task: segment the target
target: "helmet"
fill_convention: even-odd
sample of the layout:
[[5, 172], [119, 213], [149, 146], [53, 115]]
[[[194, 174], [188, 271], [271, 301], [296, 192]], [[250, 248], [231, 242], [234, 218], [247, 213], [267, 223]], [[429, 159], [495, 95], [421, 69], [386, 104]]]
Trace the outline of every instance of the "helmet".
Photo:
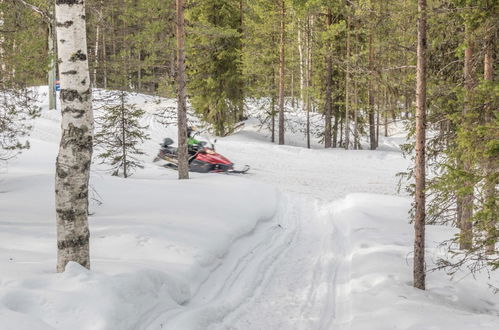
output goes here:
[[188, 126], [187, 129], [187, 135], [190, 137], [193, 131], [196, 131], [196, 128], [194, 127]]

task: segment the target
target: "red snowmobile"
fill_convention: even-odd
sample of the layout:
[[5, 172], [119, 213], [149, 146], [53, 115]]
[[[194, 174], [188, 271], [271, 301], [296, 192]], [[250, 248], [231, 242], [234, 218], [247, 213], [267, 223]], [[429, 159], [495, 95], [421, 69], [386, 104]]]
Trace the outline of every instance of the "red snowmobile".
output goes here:
[[[208, 142], [202, 141], [196, 145], [189, 146], [189, 168], [190, 172], [207, 173], [211, 172], [216, 173], [233, 173], [244, 174], [249, 170], [249, 166], [245, 165], [242, 169], [235, 169], [233, 163], [229, 160], [215, 151], [214, 145], [208, 146]], [[167, 138], [159, 145], [161, 146], [158, 154], [153, 161], [156, 162], [160, 160], [163, 160], [167, 162], [164, 167], [176, 169], [178, 168], [178, 159], [177, 148], [171, 145], [175, 142], [171, 139]]]

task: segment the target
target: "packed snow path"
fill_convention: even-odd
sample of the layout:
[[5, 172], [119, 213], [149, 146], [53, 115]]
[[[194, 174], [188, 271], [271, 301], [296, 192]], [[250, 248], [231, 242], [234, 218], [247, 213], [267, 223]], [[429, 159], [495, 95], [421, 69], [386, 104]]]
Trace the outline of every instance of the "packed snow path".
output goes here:
[[[396, 172], [404, 169], [407, 164], [399, 151], [357, 151], [309, 149], [292, 146], [278, 146], [267, 142], [258, 132], [245, 130], [218, 143], [218, 151], [231, 157], [237, 164], [251, 164], [252, 169], [247, 178], [273, 184], [285, 192], [278, 214], [280, 219], [278, 226], [258, 228], [265, 235], [253, 235], [233, 248], [234, 253], [228, 256], [223, 266], [212, 275], [191, 301], [177, 310], [167, 312], [145, 325], [144, 329], [178, 329], [183, 328], [202, 329], [209, 325], [211, 329], [342, 329], [351, 319], [348, 296], [349, 270], [350, 261], [345, 246], [348, 242], [348, 235], [335, 225], [335, 208], [338, 200], [353, 192], [365, 192], [383, 194], [395, 194], [397, 185]], [[243, 256], [240, 251], [247, 251]]]

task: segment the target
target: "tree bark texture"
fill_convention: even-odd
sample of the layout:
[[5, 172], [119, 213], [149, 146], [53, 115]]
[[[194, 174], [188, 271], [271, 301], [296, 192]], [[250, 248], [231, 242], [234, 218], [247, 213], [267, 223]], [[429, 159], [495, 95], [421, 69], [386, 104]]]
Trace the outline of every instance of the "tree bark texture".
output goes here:
[[57, 54], [55, 45], [57, 41], [56, 42], [55, 28], [54, 21], [47, 23], [48, 29], [48, 37], [47, 35], [48, 42], [48, 54], [50, 57], [50, 62], [48, 74], [48, 83], [49, 105], [49, 110], [56, 110], [56, 91], [55, 87], [56, 73], [57, 66], [56, 65], [56, 58]]
[[285, 143], [284, 128], [285, 130], [284, 120], [285, 122], [284, 113], [284, 103], [285, 81], [285, 15], [286, 13], [285, 0], [281, 0], [281, 15], [280, 38], [280, 55], [279, 66], [280, 64], [279, 73], [279, 129], [279, 145], [283, 145]]
[[[459, 197], [458, 202], [462, 205], [457, 209], [461, 212], [459, 216], [461, 233], [460, 238], [460, 249], [471, 249], [473, 237], [472, 228], [473, 204], [473, 184], [467, 180], [464, 187], [471, 191]], [[474, 52], [475, 44], [468, 25], [465, 30], [466, 45], [464, 63], [464, 81], [465, 95], [464, 99], [463, 116], [465, 121], [468, 121], [466, 117], [468, 116], [471, 110], [470, 105], [470, 98], [476, 83], [475, 76], [475, 67], [473, 63]], [[468, 174], [471, 170], [471, 165], [467, 160], [461, 161], [464, 171]]]
[[371, 32], [369, 36], [369, 70], [370, 74], [368, 86], [368, 100], [369, 104], [368, 111], [369, 129], [370, 143], [370, 149], [375, 151], [376, 147], [376, 131], [375, 124], [374, 101], [375, 103], [374, 96], [373, 84], [374, 76], [374, 57], [373, 36], [373, 32]]
[[417, 51], [416, 96], [416, 148], [415, 173], [416, 177], [415, 198], [415, 213], [414, 226], [415, 230], [414, 249], [414, 255], [413, 284], [415, 288], [425, 290], [425, 189], [426, 179], [425, 168], [426, 162], [425, 158], [426, 130], [426, 58], [427, 54], [426, 25], [426, 0], [418, 0]]
[[60, 75], [62, 116], [62, 134], [59, 152], [56, 163], [56, 173], [55, 186], [58, 254], [57, 271], [63, 272], [68, 262], [73, 261], [85, 267], [90, 268], [89, 248], [88, 209], [88, 187], [92, 152], [93, 124], [92, 101], [88, 63], [86, 35], [85, 10], [85, 1], [56, 0], [55, 12], [56, 16], [58, 58]]
[[178, 169], [179, 179], [188, 179], [189, 177], [188, 151], [187, 142], [187, 118], [186, 95], [186, 85], [185, 62], [185, 49], [184, 14], [184, 0], [176, 0], [177, 22], [176, 30], [177, 46], [177, 112], [178, 134]]
[[[331, 148], [332, 136], [332, 74], [333, 76], [332, 56], [331, 52], [332, 50], [331, 43], [328, 39], [327, 43], [327, 47], [325, 59], [326, 63], [326, 81], [325, 102], [324, 117], [325, 121], [324, 136], [324, 148]], [[329, 7], [327, 14], [326, 19], [327, 30], [331, 27], [332, 23], [332, 13]]]

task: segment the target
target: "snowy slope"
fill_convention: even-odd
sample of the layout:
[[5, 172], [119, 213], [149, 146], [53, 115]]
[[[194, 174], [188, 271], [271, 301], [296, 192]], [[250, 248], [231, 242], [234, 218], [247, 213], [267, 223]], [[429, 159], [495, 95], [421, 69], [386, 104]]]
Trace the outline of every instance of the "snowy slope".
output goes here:
[[[268, 142], [267, 133], [257, 130], [257, 121], [250, 119], [243, 130], [218, 142], [217, 150], [238, 164], [251, 164], [251, 173], [243, 177], [214, 174], [194, 174], [189, 181], [177, 181], [175, 172], [157, 166], [151, 162], [159, 142], [166, 136], [176, 136], [176, 128], [158, 123], [156, 113], [175, 104], [172, 100], [156, 100], [148, 96], [134, 95], [130, 98], [148, 112], [143, 122], [149, 125], [151, 140], [144, 144], [146, 167], [127, 180], [109, 176], [104, 165], [94, 165], [91, 181], [94, 190], [90, 218], [92, 271], [71, 263], [64, 274], [55, 274], [55, 240], [53, 180], [59, 130], [59, 114], [45, 110], [37, 120], [31, 139], [32, 148], [10, 163], [0, 174], [0, 329], [270, 329], [414, 329], [499, 329], [499, 297], [493, 295], [484, 276], [475, 280], [461, 274], [453, 281], [440, 271], [428, 274], [428, 290], [424, 292], [411, 288], [412, 228], [408, 223], [409, 197], [396, 196], [397, 174], [408, 165], [396, 146], [403, 138], [403, 131], [383, 140], [379, 151], [321, 150], [316, 141], [312, 150], [303, 149], [304, 139], [299, 132], [286, 136], [294, 146], [278, 146]], [[439, 254], [436, 242], [453, 235], [453, 230], [445, 227], [428, 227], [428, 268]], [[295, 123], [304, 119], [294, 113]]]

